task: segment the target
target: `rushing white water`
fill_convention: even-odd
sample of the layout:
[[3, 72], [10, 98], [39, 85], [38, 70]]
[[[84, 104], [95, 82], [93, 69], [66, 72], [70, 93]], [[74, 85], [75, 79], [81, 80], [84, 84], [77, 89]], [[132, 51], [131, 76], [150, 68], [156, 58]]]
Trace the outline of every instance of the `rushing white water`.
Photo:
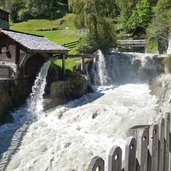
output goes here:
[[[103, 54], [100, 50], [97, 51], [98, 59], [96, 65], [97, 63], [97, 73], [98, 74], [94, 75], [95, 80], [99, 80], [100, 85], [103, 86], [108, 84], [109, 82], [109, 78], [108, 73], [106, 69], [106, 65], [105, 58]], [[98, 79], [97, 77], [98, 75]]]
[[167, 54], [171, 54], [171, 32], [168, 37], [168, 45]]
[[65, 106], [61, 106], [53, 110], [48, 112], [46, 117], [43, 117], [29, 126], [26, 133], [16, 154], [12, 158], [7, 167], [7, 171], [46, 171], [69, 171], [73, 170], [78, 171], [86, 171], [91, 158], [96, 155], [99, 155], [107, 159], [108, 152], [113, 145], [118, 144], [124, 146], [127, 129], [137, 124], [146, 124], [153, 121], [156, 116], [156, 97], [149, 95], [150, 91], [148, 85], [144, 84], [127, 84], [113, 89], [107, 87], [100, 91], [95, 93], [89, 94], [77, 100], [71, 102]]
[[31, 115], [35, 118], [39, 118], [43, 111], [43, 96], [45, 92], [46, 80], [47, 75], [48, 71], [51, 61], [49, 61], [45, 63], [42, 67], [36, 79], [32, 88], [32, 93], [31, 93], [29, 98], [27, 102], [28, 106], [28, 110]]
[[[38, 120], [31, 124], [27, 124], [27, 108], [23, 107], [13, 113], [15, 119], [15, 123], [5, 125], [0, 128], [0, 138], [5, 140], [0, 144], [1, 148], [0, 170], [5, 171], [87, 171], [88, 165], [92, 157], [97, 155], [102, 157], [106, 160], [111, 147], [117, 144], [121, 146], [124, 150], [126, 135], [127, 130], [131, 127], [140, 124], [147, 124], [155, 121], [157, 115], [156, 111], [158, 107], [156, 97], [151, 95], [149, 87], [147, 84], [127, 84], [118, 86], [101, 86], [96, 92], [88, 94], [79, 99], [72, 101], [65, 105], [60, 106], [45, 113]], [[113, 66], [118, 64], [121, 68], [114, 68], [110, 74], [115, 74], [115, 75], [113, 80], [118, 81], [117, 73], [122, 78], [126, 78], [130, 67], [133, 67], [127, 59], [125, 64], [129, 64], [124, 68], [121, 63], [113, 64]], [[34, 110], [37, 110], [36, 105], [34, 105]], [[112, 58], [117, 62], [120, 60]], [[2, 143], [4, 142], [9, 142], [8, 144]], [[42, 99], [40, 100], [42, 106]], [[127, 73], [126, 68], [128, 68]]]

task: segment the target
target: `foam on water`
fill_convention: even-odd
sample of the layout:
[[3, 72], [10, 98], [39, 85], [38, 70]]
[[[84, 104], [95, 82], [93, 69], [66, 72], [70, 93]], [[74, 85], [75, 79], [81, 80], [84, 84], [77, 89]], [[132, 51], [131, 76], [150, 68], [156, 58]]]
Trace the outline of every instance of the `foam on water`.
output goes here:
[[[33, 87], [33, 93], [29, 102], [29, 112], [30, 112], [39, 119], [32, 123], [29, 122], [27, 106], [24, 106], [17, 111], [13, 113], [15, 120], [14, 124], [9, 124], [0, 128], [0, 139], [5, 140], [0, 144], [1, 148], [0, 169], [4, 168], [4, 162], [6, 171], [87, 171], [88, 165], [92, 157], [97, 155], [102, 157], [106, 160], [111, 147], [117, 144], [124, 150], [126, 135], [127, 130], [131, 127], [140, 124], [147, 124], [153, 122], [157, 115], [156, 109], [158, 108], [156, 96], [150, 95], [150, 90], [148, 84], [129, 84], [121, 85], [117, 87], [113, 84], [109, 86], [104, 86], [98, 87], [97, 91], [83, 96], [82, 98], [72, 101], [65, 105], [59, 106], [44, 113], [43, 117], [39, 117], [42, 110], [43, 95], [45, 86], [45, 79], [40, 73], [45, 73], [42, 75], [47, 75], [48, 64], [46, 64], [41, 71], [38, 76]], [[101, 85], [106, 84], [109, 76], [115, 82], [122, 78], [129, 80], [132, 76], [130, 73], [132, 65], [132, 59], [119, 58], [114, 55], [109, 61], [108, 67], [105, 66], [106, 62], [104, 59], [99, 59], [100, 63], [98, 65], [94, 62], [94, 67], [98, 67], [92, 73], [98, 75], [95, 80], [95, 84], [100, 81]], [[3, 142], [9, 142], [9, 147]], [[101, 53], [99, 58], [104, 58]], [[145, 62], [140, 67], [146, 66]], [[101, 71], [98, 70], [99, 67]]]
[[108, 87], [106, 90], [105, 87], [97, 92], [89, 94], [78, 100], [73, 101], [64, 106], [61, 106], [51, 111], [47, 112], [47, 116], [42, 118], [30, 125], [22, 141], [18, 151], [12, 158], [11, 162], [7, 166], [7, 171], [38, 171], [36, 170], [43, 171], [47, 170], [50, 171], [69, 171], [73, 170], [78, 171], [86, 171], [91, 158], [96, 155], [102, 156], [106, 160], [110, 149], [113, 145], [118, 144], [124, 149], [126, 134], [127, 129], [137, 124], [146, 124], [153, 121], [156, 116], [156, 98], [150, 94], [149, 86], [145, 84], [127, 84], [113, 89]]
[[32, 117], [36, 119], [40, 117], [42, 115], [43, 111], [43, 96], [45, 92], [46, 80], [47, 75], [48, 71], [51, 61], [49, 61], [45, 63], [42, 67], [36, 79], [32, 88], [32, 94], [31, 92], [30, 96], [27, 101], [28, 107], [28, 111], [32, 116]]
[[171, 33], [169, 33], [168, 40], [168, 45], [167, 54], [171, 54]]
[[98, 57], [97, 66], [97, 73], [100, 85], [103, 86], [108, 84], [109, 80], [108, 71], [107, 73], [105, 58], [103, 54], [99, 49], [97, 52]]

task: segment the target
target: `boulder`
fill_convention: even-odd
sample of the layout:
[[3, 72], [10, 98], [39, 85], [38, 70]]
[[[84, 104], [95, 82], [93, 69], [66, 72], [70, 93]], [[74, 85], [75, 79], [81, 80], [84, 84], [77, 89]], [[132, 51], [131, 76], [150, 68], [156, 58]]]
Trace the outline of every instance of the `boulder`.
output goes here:
[[92, 91], [88, 82], [86, 79], [80, 76], [81, 77], [76, 78], [72, 78], [68, 80], [53, 82], [51, 85], [50, 90], [50, 94], [53, 101], [54, 102], [57, 104], [63, 104], [67, 102], [68, 101], [76, 99], [81, 97], [85, 94]]

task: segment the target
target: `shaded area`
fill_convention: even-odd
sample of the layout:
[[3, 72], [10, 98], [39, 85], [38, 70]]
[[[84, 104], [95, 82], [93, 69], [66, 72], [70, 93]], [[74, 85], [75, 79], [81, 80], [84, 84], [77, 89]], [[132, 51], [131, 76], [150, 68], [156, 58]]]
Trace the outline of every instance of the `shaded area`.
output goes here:
[[[17, 117], [13, 123], [5, 124], [0, 126], [0, 148], [0, 169], [1, 171], [5, 171], [8, 164], [11, 160], [12, 156], [18, 151], [21, 144], [24, 136], [26, 134], [28, 127], [29, 129], [29, 124], [28, 124], [24, 121], [28, 119], [25, 117], [24, 116], [25, 111], [26, 113], [26, 108], [22, 108], [22, 107], [17, 111], [16, 112], [16, 117]], [[18, 115], [20, 116], [17, 116]], [[15, 116], [14, 117], [15, 119]]]

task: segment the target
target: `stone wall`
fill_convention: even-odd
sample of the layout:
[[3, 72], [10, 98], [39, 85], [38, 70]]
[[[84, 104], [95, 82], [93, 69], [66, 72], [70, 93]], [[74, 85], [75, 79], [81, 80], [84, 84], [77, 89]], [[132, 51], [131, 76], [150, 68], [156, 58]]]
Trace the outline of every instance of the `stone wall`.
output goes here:
[[24, 103], [26, 98], [28, 97], [31, 90], [32, 82], [33, 81], [27, 80], [23, 80], [15, 85], [15, 83], [13, 81], [7, 80], [2, 81], [1, 79], [0, 84], [0, 123], [4, 122], [8, 122], [10, 117], [10, 111]]
[[156, 96], [157, 96], [158, 100], [159, 108], [160, 112], [165, 113], [170, 112], [171, 110], [171, 74], [169, 73], [165, 73], [160, 75], [154, 79], [153, 80], [151, 84], [151, 93]]
[[0, 19], [0, 28], [8, 29], [9, 28], [9, 24], [8, 21], [7, 21]]

